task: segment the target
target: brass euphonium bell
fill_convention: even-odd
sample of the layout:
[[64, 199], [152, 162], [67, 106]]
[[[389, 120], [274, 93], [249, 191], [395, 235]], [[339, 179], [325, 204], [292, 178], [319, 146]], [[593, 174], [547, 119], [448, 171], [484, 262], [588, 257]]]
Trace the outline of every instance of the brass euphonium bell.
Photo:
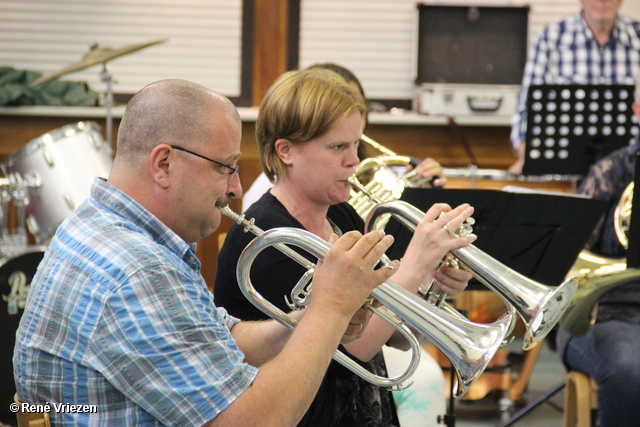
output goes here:
[[[570, 278], [557, 287], [552, 287], [541, 284], [529, 279], [496, 260], [473, 245], [451, 251], [450, 254], [461, 262], [477, 279], [502, 297], [509, 309], [517, 312], [525, 323], [526, 329], [522, 347], [525, 351], [530, 349], [543, 339], [557, 323], [569, 304], [577, 286], [575, 278]], [[399, 200], [389, 200], [378, 203], [370, 212], [366, 222], [366, 231], [384, 228], [385, 217], [392, 216], [413, 232], [425, 213], [414, 206]], [[356, 178], [352, 177], [349, 182], [355, 186], [360, 186]], [[365, 193], [365, 188], [359, 188]]]
[[[338, 350], [334, 355], [334, 359], [367, 381], [382, 387], [395, 388], [412, 375], [419, 361], [421, 351], [417, 339], [406, 325], [414, 328], [430, 340], [452, 363], [458, 379], [453, 395], [462, 396], [481, 375], [504, 340], [512, 325], [514, 315], [507, 313], [492, 324], [478, 324], [450, 313], [427, 302], [389, 280], [374, 289], [371, 294], [385, 306], [387, 310], [374, 309], [374, 313], [395, 326], [408, 339], [413, 351], [412, 362], [405, 373], [393, 379], [384, 378], [371, 374]], [[244, 250], [238, 262], [237, 277], [239, 285], [246, 298], [267, 315], [290, 329], [296, 328], [296, 321], [259, 295], [251, 283], [250, 271], [253, 261], [262, 250], [273, 246], [305, 267], [309, 270], [298, 283], [305, 289], [305, 296], [300, 298], [299, 285], [292, 292], [293, 308], [301, 309], [308, 304], [311, 296], [311, 279], [315, 265], [286, 245], [297, 246], [318, 258], [323, 258], [330, 246], [327, 242], [305, 230], [286, 227], [263, 231], [242, 215], [237, 214], [224, 206], [220, 211], [248, 231], [258, 235]], [[383, 264], [389, 260], [382, 259]]]
[[[607, 292], [617, 287], [640, 279], [640, 271], [636, 269], [627, 269], [627, 263], [625, 258], [613, 258], [600, 256], [587, 250], [582, 250], [568, 274], [577, 278], [578, 282], [578, 288], [570, 305], [560, 320], [560, 325], [572, 335], [579, 336], [586, 334], [596, 319], [598, 300]], [[622, 246], [627, 248], [629, 242], [627, 234], [629, 229], [634, 189], [633, 180], [624, 190], [614, 212], [614, 228], [619, 241]]]
[[596, 310], [598, 301], [603, 294], [617, 287], [631, 282], [635, 280], [640, 280], [640, 270], [636, 269], [627, 269], [623, 271], [602, 274], [594, 277], [579, 286], [568, 308], [563, 315], [560, 321], [560, 325], [572, 335], [579, 336], [585, 335], [596, 320]]
[[627, 185], [627, 186], [623, 192], [614, 213], [614, 228], [619, 241], [624, 248], [628, 248], [629, 240], [627, 234], [629, 228], [633, 201], [634, 183], [633, 181]]

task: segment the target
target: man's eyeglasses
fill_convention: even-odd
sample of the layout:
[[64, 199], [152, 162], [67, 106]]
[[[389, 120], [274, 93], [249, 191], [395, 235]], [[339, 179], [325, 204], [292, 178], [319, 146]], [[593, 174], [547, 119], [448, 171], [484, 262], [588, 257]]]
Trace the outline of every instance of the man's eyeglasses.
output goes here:
[[230, 180], [237, 172], [239, 168], [239, 166], [238, 165], [234, 167], [231, 166], [214, 160], [186, 149], [178, 146], [172, 145], [171, 144], [171, 148], [185, 152], [196, 156], [214, 163], [215, 164], [221, 166], [230, 170], [229, 174], [227, 175]]

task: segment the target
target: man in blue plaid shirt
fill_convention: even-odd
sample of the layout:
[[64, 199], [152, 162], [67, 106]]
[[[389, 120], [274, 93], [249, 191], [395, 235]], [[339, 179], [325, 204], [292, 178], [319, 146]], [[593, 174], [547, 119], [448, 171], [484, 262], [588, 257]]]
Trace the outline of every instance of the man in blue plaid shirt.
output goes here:
[[358, 338], [371, 315], [361, 307], [373, 288], [393, 274], [393, 269], [372, 269], [393, 240], [381, 232], [345, 234], [333, 244], [314, 276], [314, 299], [307, 309], [294, 315], [300, 322], [293, 333], [275, 321], [240, 322], [215, 305], [201, 274], [194, 243], [217, 230], [221, 219], [220, 208], [242, 193], [237, 164], [240, 154], [241, 124], [237, 111], [228, 99], [199, 85], [181, 80], [163, 80], [143, 88], [128, 104], [119, 129], [116, 157], [108, 180], [96, 178], [89, 198], [59, 227], [34, 278], [17, 335], [14, 357], [14, 373], [20, 401], [50, 408], [53, 425], [139, 426], [248, 425], [295, 425], [311, 403], [338, 344]]
[[518, 106], [512, 121], [511, 143], [518, 158], [509, 169], [510, 173], [521, 174], [524, 163], [527, 116], [526, 106], [528, 89], [531, 84], [634, 84], [634, 80], [640, 69], [640, 22], [623, 17], [617, 13], [623, 0], [580, 0], [583, 9], [580, 13], [568, 17], [563, 21], [546, 26], [537, 36], [529, 52], [522, 83]]

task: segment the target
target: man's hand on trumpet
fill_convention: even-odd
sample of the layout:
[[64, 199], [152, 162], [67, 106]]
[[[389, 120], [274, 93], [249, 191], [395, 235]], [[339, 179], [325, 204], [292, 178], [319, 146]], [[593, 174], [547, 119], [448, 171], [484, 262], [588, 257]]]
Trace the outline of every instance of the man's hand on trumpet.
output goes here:
[[343, 340], [352, 341], [361, 335], [370, 317], [361, 308], [373, 289], [388, 279], [394, 272], [398, 265], [398, 261], [392, 262], [391, 268], [381, 268], [374, 270], [380, 258], [393, 242], [393, 237], [381, 231], [373, 231], [364, 235], [356, 231], [350, 231], [339, 238], [333, 234], [328, 242], [332, 245], [323, 260], [319, 261], [313, 277], [313, 299], [307, 310], [318, 309], [333, 313], [337, 316], [347, 316], [351, 319]]

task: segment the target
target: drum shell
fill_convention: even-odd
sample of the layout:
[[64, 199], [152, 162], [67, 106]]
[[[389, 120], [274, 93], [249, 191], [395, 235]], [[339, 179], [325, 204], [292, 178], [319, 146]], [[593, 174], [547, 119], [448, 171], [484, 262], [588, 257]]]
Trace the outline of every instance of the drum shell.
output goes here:
[[22, 314], [32, 279], [44, 255], [45, 247], [30, 247], [24, 249], [23, 253], [11, 259], [3, 259], [0, 268], [0, 308], [0, 333], [3, 338], [3, 345], [0, 351], [0, 365], [4, 368], [0, 370], [0, 406], [6, 411], [11, 403], [16, 390], [13, 375], [13, 367], [12, 360], [16, 334]]
[[20, 179], [31, 183], [28, 194], [29, 199], [26, 208], [27, 215], [26, 224], [38, 244], [46, 244], [52, 237], [60, 223], [84, 200], [89, 197], [91, 186], [95, 177], [108, 177], [113, 163], [113, 153], [111, 147], [104, 141], [97, 124], [90, 122], [79, 122], [52, 131], [32, 140], [24, 147], [8, 157], [1, 166], [5, 176], [17, 175]]

